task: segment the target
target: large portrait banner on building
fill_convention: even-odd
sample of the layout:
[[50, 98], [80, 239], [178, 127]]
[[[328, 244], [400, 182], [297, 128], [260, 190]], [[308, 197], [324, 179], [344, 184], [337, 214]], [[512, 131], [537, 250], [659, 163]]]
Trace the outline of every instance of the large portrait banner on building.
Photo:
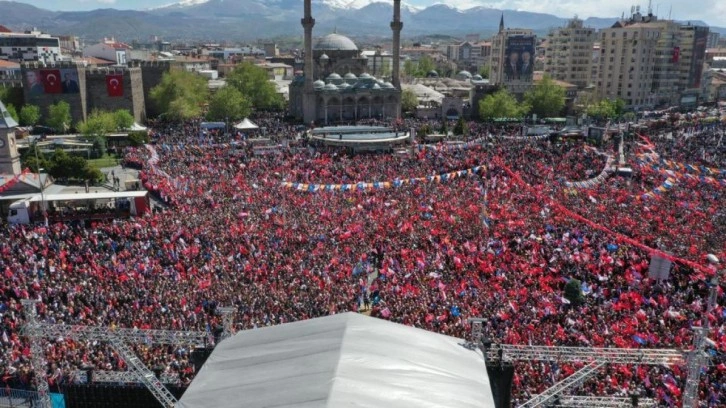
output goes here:
[[509, 82], [514, 81], [531, 81], [533, 76], [534, 68], [536, 38], [533, 36], [509, 36], [506, 42], [504, 68], [505, 81]]
[[80, 93], [78, 78], [78, 73], [76, 69], [61, 69], [60, 72], [62, 79], [62, 93], [67, 94], [76, 94]]

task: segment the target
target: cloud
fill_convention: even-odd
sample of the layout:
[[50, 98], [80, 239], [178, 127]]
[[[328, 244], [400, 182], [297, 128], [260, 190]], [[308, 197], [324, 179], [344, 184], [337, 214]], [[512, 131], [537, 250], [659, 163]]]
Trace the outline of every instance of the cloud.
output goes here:
[[[624, 13], [628, 17], [632, 5], [641, 3], [641, 12], [645, 14], [647, 10], [647, 0], [612, 0], [604, 1], [588, 0], [584, 1], [580, 0], [448, 0], [422, 1], [411, 1], [417, 5], [423, 5], [435, 3], [442, 3], [462, 9], [479, 6], [554, 14], [561, 17], [571, 17], [577, 14], [580, 18], [597, 17], [618, 17]], [[726, 26], [726, 1], [720, 0], [698, 0], [698, 7], [693, 7], [693, 2], [686, 0], [671, 0], [671, 3], [653, 4], [653, 13], [662, 18], [667, 18], [670, 6], [672, 5], [671, 18], [678, 20], [701, 20], [713, 25]]]

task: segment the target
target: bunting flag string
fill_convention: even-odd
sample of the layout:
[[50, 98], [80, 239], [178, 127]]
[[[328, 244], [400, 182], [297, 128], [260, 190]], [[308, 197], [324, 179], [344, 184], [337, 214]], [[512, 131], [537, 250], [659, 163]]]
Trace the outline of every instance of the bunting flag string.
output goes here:
[[714, 271], [707, 267], [694, 262], [671, 255], [659, 250], [650, 247], [634, 239], [612, 230], [578, 214], [551, 198], [548, 198], [523, 180], [518, 173], [513, 172], [503, 161], [501, 158], [495, 158], [495, 163], [503, 168], [511, 178], [526, 189], [535, 196], [540, 197], [545, 201], [549, 202], [550, 207], [569, 217], [610, 235], [621, 241], [640, 249], [650, 254], [658, 255], [673, 262], [690, 267], [697, 271], [711, 275]]
[[602, 153], [597, 152], [606, 156], [607, 160], [605, 166], [598, 176], [594, 178], [586, 180], [574, 182], [567, 181], [563, 181], [564, 185], [569, 188], [581, 189], [586, 188], [591, 188], [601, 183], [612, 173], [613, 169], [613, 164], [614, 160], [612, 156]]
[[0, 192], [4, 192], [13, 187], [19, 181], [21, 177], [31, 173], [30, 169], [26, 167], [20, 174], [12, 176], [0, 176]]
[[396, 188], [408, 185], [414, 185], [418, 183], [441, 183], [455, 179], [482, 173], [487, 170], [485, 166], [477, 166], [471, 168], [432, 176], [411, 178], [398, 178], [392, 181], [376, 182], [360, 182], [349, 184], [320, 184], [298, 183], [285, 181], [281, 182], [281, 187], [297, 191], [314, 193], [324, 191], [339, 191], [344, 192], [365, 191]]
[[482, 145], [485, 140], [486, 142], [487, 137], [481, 137], [465, 143], [455, 144], [434, 144], [436, 145], [419, 144], [415, 147], [419, 151], [429, 150], [438, 151], [446, 151], [468, 149], [477, 146]]

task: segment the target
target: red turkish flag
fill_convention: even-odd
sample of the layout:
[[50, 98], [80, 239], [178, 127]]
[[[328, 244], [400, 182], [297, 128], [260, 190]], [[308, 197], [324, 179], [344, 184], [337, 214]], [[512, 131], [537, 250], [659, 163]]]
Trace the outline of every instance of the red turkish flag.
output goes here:
[[110, 74], [106, 76], [106, 81], [108, 96], [111, 97], [122, 97], [124, 93], [123, 88], [123, 75], [119, 74]]
[[45, 69], [40, 71], [41, 80], [43, 84], [45, 94], [58, 94], [62, 93], [62, 81], [59, 69]]

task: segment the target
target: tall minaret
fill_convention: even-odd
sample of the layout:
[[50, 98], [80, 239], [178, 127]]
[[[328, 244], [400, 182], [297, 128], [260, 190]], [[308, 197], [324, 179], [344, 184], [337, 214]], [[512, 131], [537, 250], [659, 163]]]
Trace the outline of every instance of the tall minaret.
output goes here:
[[314, 121], [316, 116], [315, 97], [313, 87], [313, 60], [312, 31], [316, 21], [312, 18], [311, 5], [311, 0], [304, 0], [304, 17], [301, 21], [304, 31], [304, 52], [305, 56], [304, 65], [304, 78], [305, 78], [302, 103], [303, 107], [303, 118], [305, 123], [310, 123]]
[[504, 23], [503, 12], [501, 15], [499, 26], [499, 33], [502, 33], [504, 30]]
[[400, 34], [404, 24], [401, 21], [400, 14], [401, 0], [394, 0], [393, 5], [394, 9], [393, 20], [391, 23], [391, 28], [393, 32], [393, 40], [392, 49], [393, 55], [392, 78], [392, 83], [396, 89], [401, 90], [400, 81]]

